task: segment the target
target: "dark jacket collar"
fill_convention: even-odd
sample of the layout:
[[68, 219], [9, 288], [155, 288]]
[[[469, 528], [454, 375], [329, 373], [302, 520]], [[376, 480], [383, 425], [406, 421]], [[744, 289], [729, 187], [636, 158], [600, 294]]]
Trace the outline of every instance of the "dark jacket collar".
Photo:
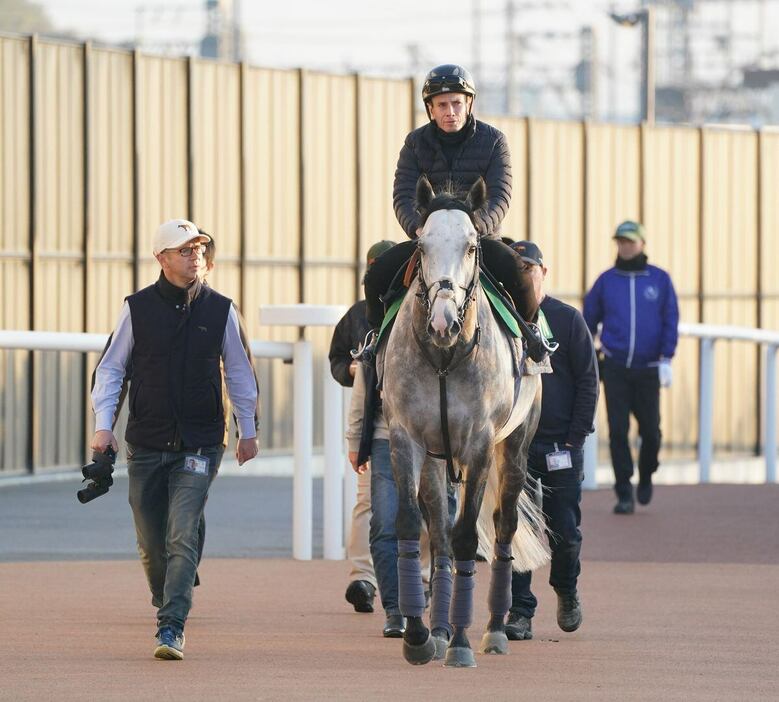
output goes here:
[[431, 120], [424, 129], [424, 135], [426, 140], [431, 144], [440, 149], [445, 139], [450, 139], [455, 143], [462, 143], [473, 137], [476, 132], [477, 121], [471, 113], [467, 119], [465, 124], [461, 130], [451, 135], [439, 129], [435, 122]]
[[182, 304], [191, 305], [194, 300], [198, 297], [202, 289], [202, 282], [198, 276], [187, 288], [181, 288], [172, 284], [161, 270], [156, 286], [162, 297], [166, 300], [176, 304]]
[[617, 257], [615, 262], [615, 266], [619, 271], [631, 272], [642, 271], [646, 269], [648, 262], [648, 257], [642, 253], [628, 260]]

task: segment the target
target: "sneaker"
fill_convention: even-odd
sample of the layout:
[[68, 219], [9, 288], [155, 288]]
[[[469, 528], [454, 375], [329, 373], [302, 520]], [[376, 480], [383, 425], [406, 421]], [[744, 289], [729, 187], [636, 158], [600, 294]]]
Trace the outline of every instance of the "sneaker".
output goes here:
[[637, 501], [642, 505], [645, 505], [649, 504], [652, 498], [653, 488], [651, 476], [649, 476], [645, 479], [641, 479], [638, 484], [636, 492]]
[[634, 514], [634, 504], [633, 500], [619, 500], [615, 506], [613, 510], [613, 514]]
[[353, 606], [356, 612], [370, 613], [374, 611], [373, 604], [375, 593], [375, 587], [369, 582], [362, 580], [356, 580], [351, 582], [347, 588], [345, 595], [345, 599]]
[[402, 638], [406, 627], [406, 620], [401, 614], [391, 614], [386, 617], [385, 624], [383, 628], [383, 637], [388, 638]]
[[508, 620], [505, 625], [505, 633], [508, 639], [513, 640], [529, 640], [533, 638], [532, 627], [532, 620], [529, 618], [514, 612], [509, 612]]
[[582, 611], [577, 592], [568, 593], [556, 591], [558, 599], [557, 620], [559, 627], [566, 632], [572, 632], [577, 630], [580, 626], [582, 622]]
[[185, 638], [183, 632], [178, 630], [171, 626], [161, 626], [157, 633], [157, 645], [154, 652], [154, 657], [159, 659], [174, 660], [183, 660], [183, 650], [185, 643]]

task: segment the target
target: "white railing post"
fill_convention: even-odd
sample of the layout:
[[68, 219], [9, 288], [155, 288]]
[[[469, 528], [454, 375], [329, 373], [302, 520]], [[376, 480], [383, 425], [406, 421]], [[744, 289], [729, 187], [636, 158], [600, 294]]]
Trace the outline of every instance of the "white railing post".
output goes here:
[[323, 509], [323, 558], [333, 560], [340, 560], [344, 559], [343, 532], [343, 485], [345, 457], [343, 451], [343, 394], [341, 386], [335, 381], [331, 374], [329, 359], [325, 357], [323, 372], [324, 383], [323, 404], [324, 430], [324, 451], [325, 457], [323, 495], [324, 502]]
[[765, 388], [764, 437], [764, 448], [766, 468], [766, 482], [777, 483], [777, 383], [776, 372], [777, 346], [769, 344], [765, 346]]
[[596, 474], [598, 462], [598, 434], [596, 428], [590, 435], [586, 437], [583, 449], [583, 465], [584, 475], [581, 487], [586, 490], [594, 490], [598, 488], [597, 478]]
[[714, 338], [701, 338], [700, 347], [699, 427], [698, 446], [699, 474], [699, 481], [704, 484], [710, 481], [710, 472], [713, 454], [713, 401], [714, 395], [713, 391], [714, 373]]
[[294, 446], [293, 505], [293, 558], [300, 560], [310, 560], [312, 556], [312, 526], [313, 522], [312, 477], [313, 437], [313, 358], [311, 342], [300, 340], [294, 344], [293, 359], [293, 393], [294, 415], [293, 424]]

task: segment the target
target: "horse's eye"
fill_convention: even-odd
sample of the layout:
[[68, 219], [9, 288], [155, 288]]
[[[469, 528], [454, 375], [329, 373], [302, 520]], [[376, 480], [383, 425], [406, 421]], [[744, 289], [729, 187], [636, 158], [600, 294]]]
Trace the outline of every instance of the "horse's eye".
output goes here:
[[475, 245], [471, 245], [468, 250], [468, 254], [469, 256], [473, 256], [474, 255], [476, 251], [476, 247]]

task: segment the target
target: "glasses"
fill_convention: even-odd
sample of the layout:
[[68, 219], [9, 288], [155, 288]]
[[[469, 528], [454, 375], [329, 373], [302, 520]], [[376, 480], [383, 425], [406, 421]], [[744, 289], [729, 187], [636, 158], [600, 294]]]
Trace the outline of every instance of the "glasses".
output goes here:
[[462, 89], [471, 90], [472, 88], [464, 78], [451, 76], [444, 77], [435, 77], [426, 81], [423, 88], [423, 93], [426, 94], [431, 92], [435, 92], [444, 88], [448, 88], [449, 90]]
[[165, 249], [165, 252], [170, 252], [177, 251], [183, 257], [187, 258], [195, 254], [202, 254], [204, 255], [208, 247], [208, 244], [197, 244], [185, 247], [178, 249]]

